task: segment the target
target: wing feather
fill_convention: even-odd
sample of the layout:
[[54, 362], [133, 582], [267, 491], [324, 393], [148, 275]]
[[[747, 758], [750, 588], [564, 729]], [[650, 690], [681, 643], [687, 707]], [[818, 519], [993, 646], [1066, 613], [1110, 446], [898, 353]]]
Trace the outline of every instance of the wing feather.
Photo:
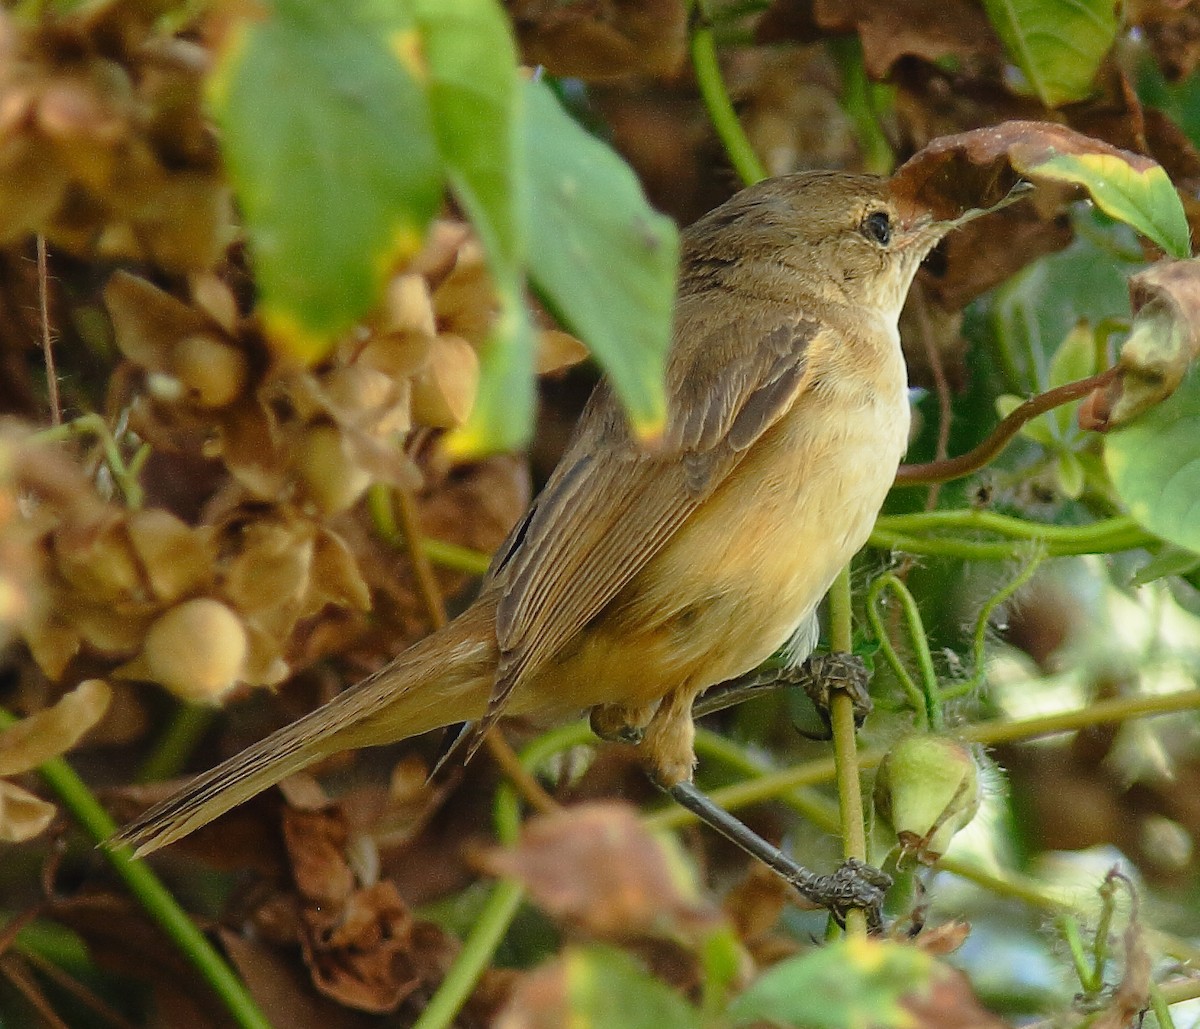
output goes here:
[[[703, 326], [704, 338], [688, 351], [696, 357], [687, 365], [676, 359], [668, 369], [668, 395], [693, 398], [688, 408], [671, 412], [661, 447], [645, 450], [628, 435], [623, 413], [608, 388], [602, 385], [590, 401], [571, 445], [531, 512], [500, 551], [489, 577], [500, 592], [496, 628], [502, 658], [487, 715], [479, 727], [479, 734], [496, 718], [515, 685], [566, 645], [643, 568], [741, 460], [747, 449], [789, 409], [803, 388], [807, 349], [820, 323], [788, 309], [761, 311], [753, 326], [758, 345], [745, 348], [746, 326], [704, 323], [703, 312], [683, 309], [677, 318], [678, 332]], [[731, 355], [733, 333], [741, 333], [741, 355]]]

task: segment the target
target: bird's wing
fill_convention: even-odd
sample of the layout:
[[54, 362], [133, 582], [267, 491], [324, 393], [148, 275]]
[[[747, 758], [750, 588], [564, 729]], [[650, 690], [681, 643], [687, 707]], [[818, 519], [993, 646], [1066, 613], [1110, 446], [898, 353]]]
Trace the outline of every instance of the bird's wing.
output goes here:
[[[646, 450], [629, 438], [622, 411], [604, 386], [591, 401], [571, 446], [537, 501], [496, 556], [489, 578], [500, 591], [496, 631], [502, 658], [483, 731], [497, 715], [517, 682], [550, 658], [609, 603], [738, 464], [749, 447], [790, 408], [802, 389], [808, 346], [819, 330], [819, 323], [796, 312], [779, 309], [756, 316], [752, 327], [679, 315], [677, 332], [691, 329], [705, 334], [690, 351], [698, 356], [686, 366], [675, 360], [668, 371], [668, 396], [695, 398], [687, 409], [671, 411], [661, 446]], [[585, 451], [588, 439], [599, 443], [592, 452]], [[733, 333], [740, 333], [741, 347], [731, 343]], [[684, 377], [691, 385], [680, 390]]]

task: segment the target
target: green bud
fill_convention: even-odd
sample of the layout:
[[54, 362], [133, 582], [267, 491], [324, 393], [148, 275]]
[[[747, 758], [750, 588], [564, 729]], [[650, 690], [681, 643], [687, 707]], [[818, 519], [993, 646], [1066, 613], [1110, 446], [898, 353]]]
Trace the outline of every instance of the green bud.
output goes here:
[[981, 804], [977, 757], [969, 746], [945, 737], [927, 734], [914, 734], [898, 740], [886, 754], [878, 770], [875, 787], [875, 808], [895, 831], [903, 850], [925, 864], [932, 864], [942, 856], [954, 835], [972, 820]]

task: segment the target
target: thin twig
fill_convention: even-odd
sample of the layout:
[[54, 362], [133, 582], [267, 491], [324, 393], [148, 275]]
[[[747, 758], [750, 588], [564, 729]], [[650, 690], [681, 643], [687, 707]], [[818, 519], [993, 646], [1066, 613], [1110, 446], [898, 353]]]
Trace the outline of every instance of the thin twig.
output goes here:
[[1115, 366], [1102, 373], [1060, 386], [1032, 398], [1021, 405], [1004, 418], [988, 438], [966, 454], [957, 457], [920, 464], [900, 465], [894, 484], [903, 486], [943, 482], [963, 477], [981, 469], [1005, 447], [1025, 423], [1059, 406], [1083, 398], [1096, 389], [1108, 385], [1119, 371]]
[[[928, 366], [933, 379], [938, 405], [939, 417], [934, 457], [935, 461], [943, 461], [947, 458], [952, 416], [952, 404], [950, 390], [941, 355], [934, 341], [926, 293], [919, 285], [909, 293], [920, 329], [920, 335]], [[934, 482], [930, 486], [925, 505], [925, 511], [936, 509], [942, 483]]]
[[[990, 746], [1008, 742], [1025, 741], [1099, 725], [1127, 721], [1133, 719], [1200, 709], [1200, 688], [1176, 693], [1102, 699], [1082, 708], [1061, 713], [1016, 720], [998, 719], [959, 727], [956, 731], [961, 739]], [[819, 758], [776, 771], [758, 778], [711, 791], [710, 799], [730, 810], [774, 799], [800, 786], [814, 785], [835, 779], [836, 769], [833, 758]], [[646, 817], [652, 828], [672, 828], [693, 822], [696, 817], [681, 807], [673, 807]], [[885, 754], [884, 747], [859, 751], [858, 764], [863, 771], [877, 766]]]
[[135, 1025], [93, 991], [53, 962], [34, 951], [22, 949], [22, 957], [38, 971], [95, 1013], [108, 1023], [121, 1029], [136, 1029]]
[[420, 545], [421, 537], [418, 513], [414, 496], [407, 488], [399, 487], [393, 491], [397, 502], [398, 526], [404, 539], [408, 558], [413, 569], [419, 593], [428, 618], [435, 631], [447, 625], [448, 619], [443, 599], [431, 564], [427, 555]]
[[15, 955], [9, 954], [0, 959], [0, 972], [34, 1009], [48, 1029], [71, 1029], [68, 1025], [59, 1018], [23, 961]]
[[[442, 628], [448, 620], [444, 603], [429, 556], [423, 546], [416, 503], [411, 491], [399, 488], [394, 491], [397, 499], [398, 528], [404, 539], [408, 556], [413, 567], [419, 591], [429, 619], [435, 630]], [[493, 759], [531, 807], [542, 812], [558, 810], [559, 805], [524, 766], [506, 739], [493, 728], [486, 734], [484, 742]]]
[[56, 368], [53, 353], [51, 328], [49, 318], [47, 245], [44, 235], [38, 234], [36, 238], [39, 305], [42, 350], [45, 364], [51, 423], [56, 426], [63, 424]]

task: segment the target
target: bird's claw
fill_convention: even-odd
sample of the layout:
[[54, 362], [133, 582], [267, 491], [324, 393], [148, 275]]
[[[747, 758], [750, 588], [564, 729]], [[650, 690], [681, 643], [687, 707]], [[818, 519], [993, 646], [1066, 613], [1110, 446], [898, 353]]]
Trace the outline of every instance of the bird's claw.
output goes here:
[[846, 913], [859, 908], [865, 912], [869, 929], [873, 934], [883, 930], [882, 906], [885, 896], [893, 881], [891, 877], [877, 868], [855, 858], [849, 858], [832, 874], [820, 876], [803, 887], [802, 892], [812, 900], [827, 908], [838, 925], [844, 928]]
[[834, 692], [840, 690], [850, 696], [854, 706], [855, 725], [859, 727], [874, 708], [868, 690], [869, 677], [866, 666], [861, 657], [852, 653], [832, 652], [826, 654], [812, 655], [796, 670], [795, 681], [805, 692], [816, 708], [825, 729], [824, 735], [812, 738], [829, 739], [832, 734], [830, 703]]

